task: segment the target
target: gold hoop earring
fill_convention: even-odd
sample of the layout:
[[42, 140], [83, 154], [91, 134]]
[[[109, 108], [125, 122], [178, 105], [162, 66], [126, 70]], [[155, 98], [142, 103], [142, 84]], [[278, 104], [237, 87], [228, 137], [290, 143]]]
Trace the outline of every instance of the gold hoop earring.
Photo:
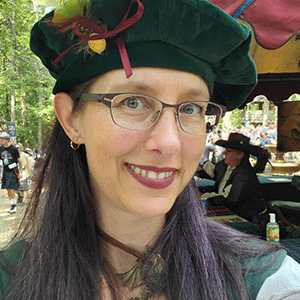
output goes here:
[[81, 145], [76, 143], [76, 139], [73, 140], [75, 141], [71, 140], [70, 143], [70, 147], [74, 150], [78, 150], [80, 146]]

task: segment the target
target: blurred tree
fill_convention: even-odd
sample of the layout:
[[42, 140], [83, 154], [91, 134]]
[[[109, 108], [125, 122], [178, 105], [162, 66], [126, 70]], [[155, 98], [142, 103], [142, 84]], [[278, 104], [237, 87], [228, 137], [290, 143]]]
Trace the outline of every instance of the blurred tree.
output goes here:
[[[41, 66], [39, 59], [34, 56], [29, 47], [30, 29], [39, 16], [44, 15], [45, 3], [39, 3], [35, 0], [21, 0], [5, 1], [0, 0], [0, 118], [7, 122], [15, 122], [17, 126], [17, 137], [18, 141], [33, 148], [40, 147], [41, 149], [45, 139], [47, 130], [54, 117], [51, 93], [51, 90], [54, 82], [47, 70]], [[40, 128], [40, 136], [38, 133]]]
[[236, 109], [232, 111], [232, 127], [236, 129], [237, 127], [242, 126], [243, 126], [241, 122], [241, 118], [242, 110], [240, 109]]

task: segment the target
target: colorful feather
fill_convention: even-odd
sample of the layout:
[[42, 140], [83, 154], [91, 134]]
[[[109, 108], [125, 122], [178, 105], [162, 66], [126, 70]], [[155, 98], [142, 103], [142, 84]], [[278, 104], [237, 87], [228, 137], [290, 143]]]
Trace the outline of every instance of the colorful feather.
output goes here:
[[53, 24], [60, 24], [68, 22], [71, 20], [76, 17], [82, 17], [87, 19], [91, 19], [92, 18], [91, 13], [91, 4], [90, 0], [68, 0], [64, 5], [56, 9], [55, 8], [54, 16], [52, 20]]

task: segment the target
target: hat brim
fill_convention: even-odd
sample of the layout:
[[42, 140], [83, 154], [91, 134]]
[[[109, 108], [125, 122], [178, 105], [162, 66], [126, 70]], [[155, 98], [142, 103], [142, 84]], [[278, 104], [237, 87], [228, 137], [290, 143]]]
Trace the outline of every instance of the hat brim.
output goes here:
[[261, 148], [259, 146], [248, 144], [250, 143], [239, 141], [232, 141], [222, 140], [218, 140], [215, 144], [224, 148], [228, 148], [233, 149], [247, 153], [252, 154], [250, 155], [257, 156], [260, 152]]

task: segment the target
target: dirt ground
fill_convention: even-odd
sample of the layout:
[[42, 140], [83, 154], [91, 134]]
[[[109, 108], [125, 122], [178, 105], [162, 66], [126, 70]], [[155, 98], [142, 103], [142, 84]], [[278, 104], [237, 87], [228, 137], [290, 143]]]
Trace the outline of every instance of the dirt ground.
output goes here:
[[26, 207], [26, 204], [20, 205], [19, 204], [17, 208], [17, 212], [12, 214], [8, 212], [10, 208], [10, 202], [7, 195], [7, 191], [5, 190], [0, 189], [0, 248], [1, 248], [6, 245], [16, 230], [17, 226]]

